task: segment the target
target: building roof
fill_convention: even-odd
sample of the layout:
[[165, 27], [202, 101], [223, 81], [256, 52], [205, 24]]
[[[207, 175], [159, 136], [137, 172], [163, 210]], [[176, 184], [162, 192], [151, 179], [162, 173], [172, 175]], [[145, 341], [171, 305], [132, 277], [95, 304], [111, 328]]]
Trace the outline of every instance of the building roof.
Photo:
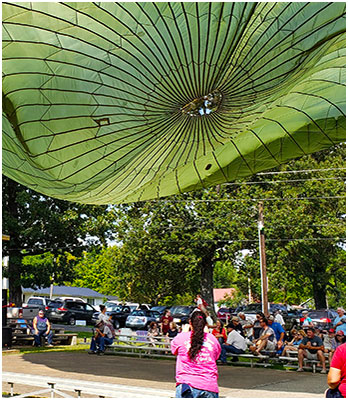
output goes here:
[[[77, 297], [100, 298], [104, 298], [108, 296], [101, 294], [96, 291], [89, 288], [85, 288], [68, 286], [53, 286], [53, 296], [68, 296]], [[45, 288], [36, 289], [28, 288], [22, 288], [22, 293], [32, 293], [36, 295], [50, 295], [50, 286]]]
[[213, 289], [213, 292], [214, 302], [219, 302], [219, 301], [224, 299], [225, 295], [233, 296], [233, 294], [235, 291], [235, 289], [233, 288], [219, 288], [217, 289]]

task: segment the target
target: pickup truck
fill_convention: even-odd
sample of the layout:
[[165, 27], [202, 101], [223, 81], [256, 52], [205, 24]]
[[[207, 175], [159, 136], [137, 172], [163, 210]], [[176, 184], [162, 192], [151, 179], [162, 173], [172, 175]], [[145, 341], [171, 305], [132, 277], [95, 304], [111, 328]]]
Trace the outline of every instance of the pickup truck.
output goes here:
[[48, 309], [47, 305], [51, 300], [46, 298], [40, 297], [30, 297], [27, 302], [22, 304], [22, 307], [7, 307], [7, 319], [15, 319], [22, 318], [27, 320], [31, 320], [37, 315], [39, 310], [41, 309], [45, 311]]
[[18, 319], [19, 318], [27, 320], [33, 320], [34, 317], [37, 316], [39, 308], [37, 307], [33, 307], [29, 306], [31, 307], [24, 307], [26, 308], [18, 307], [8, 307], [7, 310], [7, 319], [10, 320]]

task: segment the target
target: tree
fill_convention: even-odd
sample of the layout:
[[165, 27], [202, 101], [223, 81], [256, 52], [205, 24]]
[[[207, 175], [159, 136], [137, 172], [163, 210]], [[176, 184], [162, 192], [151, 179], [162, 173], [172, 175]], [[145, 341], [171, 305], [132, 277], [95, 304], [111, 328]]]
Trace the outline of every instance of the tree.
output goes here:
[[[309, 297], [314, 297], [316, 308], [327, 308], [327, 292], [335, 292], [335, 298], [340, 298], [334, 282], [340, 282], [343, 289], [345, 279], [344, 246], [345, 240], [345, 187], [344, 183], [345, 145], [339, 145], [329, 150], [301, 158], [283, 166], [279, 170], [285, 173], [268, 176], [266, 180], [258, 176], [254, 177], [255, 185], [245, 185], [244, 192], [246, 197], [262, 198], [271, 200], [265, 201], [264, 214], [265, 222], [267, 267], [269, 282], [269, 300], [298, 303]], [[319, 169], [323, 171], [313, 174], [306, 172], [299, 173], [294, 176], [285, 172], [290, 170], [305, 171]], [[258, 253], [254, 253], [253, 259], [257, 262]]]
[[[8, 276], [10, 289], [9, 297], [11, 302], [21, 305], [21, 284], [31, 287], [39, 287], [48, 285], [53, 274], [56, 284], [72, 279], [74, 257], [79, 256], [84, 248], [102, 242], [104, 237], [100, 231], [86, 230], [90, 220], [98, 214], [102, 214], [106, 211], [106, 207], [80, 205], [47, 197], [28, 189], [6, 177], [3, 177], [3, 232], [10, 235], [10, 241], [3, 243], [3, 254], [9, 256], [9, 269], [4, 271], [4, 276]], [[99, 239], [91, 237], [91, 234], [99, 235]]]
[[[213, 280], [215, 267], [219, 275], [214, 279], [221, 283], [224, 279], [223, 266], [230, 264], [232, 271], [225, 274], [227, 280], [246, 296], [250, 287], [254, 298], [260, 298], [260, 280], [257, 223], [257, 204], [260, 199], [266, 199], [264, 208], [268, 275], [269, 281], [269, 300], [296, 303], [313, 296], [317, 307], [326, 307], [326, 291], [335, 292], [335, 299], [339, 297], [333, 282], [339, 280], [343, 284], [344, 269], [342, 244], [344, 236], [344, 171], [336, 168], [344, 168], [344, 146], [337, 146], [328, 151], [300, 158], [273, 171], [283, 173], [267, 176], [257, 175], [253, 177], [216, 188], [188, 193], [162, 200], [132, 204], [115, 208], [115, 221], [118, 240], [122, 243], [121, 258], [129, 288], [128, 295], [156, 301], [161, 297], [185, 291], [193, 295], [199, 290], [209, 303], [213, 304]], [[306, 172], [295, 175], [285, 173], [291, 170], [307, 170], [329, 169], [313, 176]], [[247, 250], [247, 256], [240, 257], [241, 250]]]

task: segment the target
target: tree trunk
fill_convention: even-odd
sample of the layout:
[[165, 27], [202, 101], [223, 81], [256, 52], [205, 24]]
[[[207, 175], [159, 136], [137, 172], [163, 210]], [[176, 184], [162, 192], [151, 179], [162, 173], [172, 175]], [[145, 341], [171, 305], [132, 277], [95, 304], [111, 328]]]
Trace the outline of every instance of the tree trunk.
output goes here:
[[215, 249], [209, 251], [202, 259], [200, 267], [201, 273], [201, 294], [204, 299], [208, 304], [207, 308], [211, 316], [215, 321], [216, 315], [214, 306], [213, 287], [213, 259], [215, 255]]
[[316, 309], [326, 309], [327, 307], [327, 300], [326, 296], [327, 286], [326, 282], [321, 281], [316, 279], [313, 279], [312, 283], [313, 289], [313, 295]]
[[22, 303], [21, 275], [20, 271], [21, 267], [21, 255], [16, 252], [10, 250], [9, 263], [9, 269], [8, 273], [9, 279], [9, 300], [11, 303], [15, 303], [16, 306], [21, 307]]
[[18, 225], [18, 220], [19, 216], [17, 194], [18, 196], [19, 185], [12, 180], [8, 180], [8, 184], [6, 186], [7, 191], [6, 195], [7, 199], [6, 204], [2, 206], [6, 207], [10, 217], [8, 217], [14, 221], [8, 223], [8, 233], [10, 236], [10, 240], [8, 243], [8, 247], [9, 263], [8, 270], [6, 274], [9, 279], [9, 302], [15, 303], [15, 305], [20, 307], [22, 303], [21, 276], [21, 269], [22, 255], [20, 252], [21, 245], [19, 240], [20, 234], [20, 229]]

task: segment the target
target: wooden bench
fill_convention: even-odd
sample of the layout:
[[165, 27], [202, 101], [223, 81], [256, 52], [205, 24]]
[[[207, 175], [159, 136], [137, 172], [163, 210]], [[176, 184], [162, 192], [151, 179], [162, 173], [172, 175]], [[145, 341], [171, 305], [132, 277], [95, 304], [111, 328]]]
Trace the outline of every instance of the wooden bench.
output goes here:
[[[12, 342], [17, 344], [24, 343], [30, 345], [34, 345], [34, 337], [31, 326], [24, 320], [19, 319], [14, 321], [9, 325], [12, 329]], [[77, 342], [77, 334], [71, 333], [64, 333], [64, 329], [58, 328], [52, 329], [53, 335], [53, 343], [57, 344], [58, 343], [65, 345], [75, 345]], [[45, 340], [42, 336], [41, 340], [41, 344], [44, 346]]]

